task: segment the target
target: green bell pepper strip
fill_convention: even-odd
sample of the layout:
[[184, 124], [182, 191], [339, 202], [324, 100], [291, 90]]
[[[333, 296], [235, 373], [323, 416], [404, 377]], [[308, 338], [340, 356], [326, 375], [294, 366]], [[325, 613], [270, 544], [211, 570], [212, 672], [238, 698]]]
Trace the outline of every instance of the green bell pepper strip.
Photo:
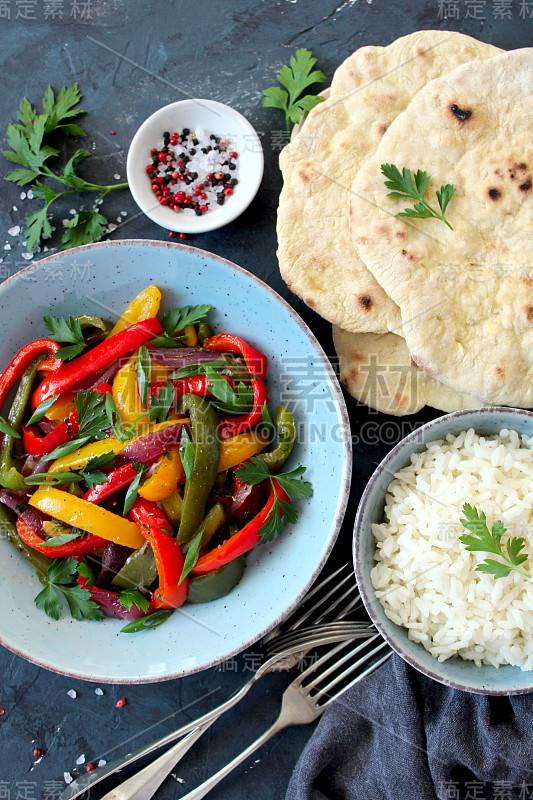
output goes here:
[[296, 430], [293, 416], [285, 406], [279, 405], [276, 411], [276, 420], [278, 440], [278, 444], [274, 450], [266, 453], [259, 454], [259, 458], [263, 460], [269, 471], [274, 473], [279, 471], [286, 461], [292, 450], [296, 436]]
[[202, 322], [197, 324], [197, 329], [198, 343], [203, 346], [203, 342], [209, 338], [213, 335], [213, 330], [209, 324], [205, 322]]
[[[43, 360], [42, 355], [34, 359], [26, 368], [21, 377], [19, 385], [8, 416], [8, 421], [15, 430], [20, 433], [26, 412], [30, 403], [32, 390], [35, 378], [40, 365]], [[27, 487], [21, 474], [15, 464], [14, 450], [17, 439], [5, 433], [0, 449], [0, 485], [11, 491], [26, 491]]]
[[224, 507], [221, 503], [215, 503], [208, 511], [199, 529], [195, 533], [192, 540], [182, 545], [182, 552], [187, 553], [191, 543], [198, 534], [202, 528], [202, 534], [200, 547], [202, 548], [208, 545], [210, 541], [215, 534], [224, 523], [226, 519]]
[[142, 591], [148, 589], [152, 583], [156, 580], [158, 573], [154, 554], [151, 546], [149, 542], [145, 542], [141, 547], [130, 555], [123, 566], [115, 576], [112, 581], [113, 585], [126, 589], [138, 589]]
[[40, 580], [43, 580], [47, 574], [48, 568], [52, 562], [51, 558], [44, 555], [35, 550], [24, 543], [17, 532], [15, 522], [7, 509], [2, 505], [0, 505], [0, 531], [22, 555], [26, 560], [30, 562], [35, 569]]
[[178, 411], [189, 413], [192, 429], [192, 440], [194, 447], [194, 460], [190, 478], [185, 484], [180, 525], [176, 537], [179, 544], [185, 544], [192, 539], [200, 527], [204, 518], [206, 501], [216, 480], [220, 457], [221, 445], [217, 432], [218, 420], [216, 413], [210, 404], [200, 397], [190, 394], [186, 394], [179, 400]]
[[244, 572], [245, 566], [245, 561], [244, 556], [240, 556], [217, 570], [200, 576], [190, 576], [189, 581], [187, 599], [188, 603], [195, 604], [209, 602], [224, 596], [230, 592], [240, 581]]

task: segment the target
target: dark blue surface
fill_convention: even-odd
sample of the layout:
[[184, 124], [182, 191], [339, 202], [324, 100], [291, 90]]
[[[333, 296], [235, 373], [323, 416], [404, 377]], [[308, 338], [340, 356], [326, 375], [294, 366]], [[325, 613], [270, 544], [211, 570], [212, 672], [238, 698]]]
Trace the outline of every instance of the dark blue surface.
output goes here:
[[[520, 13], [533, 14], [533, 3], [460, 0], [456, 3], [377, 0], [265, 0], [208, 0], [156, 3], [139, 0], [94, 0], [90, 3], [35, 0], [0, 1], [1, 105], [3, 123], [14, 120], [21, 98], [26, 94], [34, 104], [40, 100], [49, 81], [57, 88], [78, 80], [84, 96], [86, 140], [76, 144], [96, 153], [82, 168], [83, 174], [102, 183], [113, 182], [115, 173], [124, 179], [127, 146], [139, 124], [156, 108], [187, 95], [206, 97], [231, 104], [245, 115], [261, 134], [265, 155], [265, 178], [255, 201], [245, 214], [229, 227], [188, 241], [224, 256], [259, 275], [292, 303], [319, 338], [328, 354], [334, 355], [329, 326], [289, 293], [281, 280], [276, 262], [275, 215], [281, 180], [277, 160], [284, 133], [281, 112], [261, 108], [261, 90], [274, 83], [276, 73], [298, 47], [310, 47], [329, 81], [336, 66], [359, 45], [385, 43], [420, 28], [457, 29], [505, 48], [528, 46], [532, 41], [532, 22]], [[103, 685], [104, 696], [95, 696], [95, 686], [52, 675], [2, 650], [0, 704], [6, 711], [0, 719], [0, 798], [54, 800], [63, 784], [63, 772], [74, 768], [76, 758], [84, 753], [87, 761], [115, 756], [129, 748], [125, 740], [135, 735], [137, 745], [209, 709], [247, 679], [254, 662], [249, 655], [236, 662], [236, 671], [213, 670], [172, 683], [123, 689]], [[189, 790], [264, 730], [276, 714], [286, 675], [267, 677], [237, 710], [206, 734], [177, 772]], [[312, 731], [309, 727], [287, 730], [261, 750], [258, 761], [240, 769], [211, 795], [222, 800], [257, 797], [263, 800], [282, 800], [295, 761]], [[349, 560], [355, 507], [366, 481], [387, 450], [418, 423], [432, 417], [431, 412], [381, 428], [384, 418], [359, 407], [348, 397], [353, 427], [355, 463], [351, 502], [334, 558]], [[21, 236], [11, 236], [6, 232], [36, 206], [29, 201], [20, 201], [20, 188], [4, 183], [1, 202], [0, 279], [4, 279], [26, 265]], [[166, 239], [167, 234], [138, 213], [132, 199], [124, 192], [106, 201], [107, 216], [113, 222], [121, 211], [128, 211], [127, 221], [110, 236]], [[157, 794], [158, 800], [180, 797], [184, 787], [170, 777]], [[54, 212], [60, 220], [81, 202], [76, 198]], [[32, 770], [32, 750], [36, 746], [45, 751], [42, 760]], [[62, 7], [63, 18], [44, 19], [52, 6]], [[445, 8], [459, 12], [459, 18], [441, 19]], [[125, 694], [128, 704], [116, 710], [115, 701]], [[147, 731], [149, 727], [176, 711], [176, 716]], [[75, 700], [67, 695], [69, 688], [78, 691]], [[91, 18], [81, 17], [88, 5]], [[35, 19], [22, 18], [32, 10]]]

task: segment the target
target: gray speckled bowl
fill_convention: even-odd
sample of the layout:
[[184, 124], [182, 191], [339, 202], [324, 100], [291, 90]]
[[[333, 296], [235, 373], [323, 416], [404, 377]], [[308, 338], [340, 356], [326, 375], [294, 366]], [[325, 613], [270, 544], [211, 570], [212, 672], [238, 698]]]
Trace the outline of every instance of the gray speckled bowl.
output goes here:
[[519, 434], [533, 435], [533, 413], [525, 410], [500, 407], [489, 407], [479, 409], [460, 411], [440, 417], [426, 424], [403, 439], [386, 457], [379, 465], [368, 483], [360, 503], [354, 527], [353, 554], [356, 576], [363, 601], [368, 612], [376, 626], [395, 651], [408, 663], [426, 675], [444, 684], [463, 690], [481, 694], [500, 695], [521, 694], [533, 691], [533, 672], [525, 672], [516, 667], [504, 666], [497, 668], [490, 666], [477, 667], [474, 663], [457, 658], [451, 658], [441, 664], [423, 646], [410, 640], [406, 630], [388, 619], [375, 593], [370, 576], [374, 563], [375, 543], [371, 525], [382, 521], [385, 495], [395, 473], [409, 463], [411, 454], [422, 451], [429, 442], [443, 438], [449, 433], [456, 435], [472, 426], [480, 435], [495, 435], [503, 428], [515, 429]]

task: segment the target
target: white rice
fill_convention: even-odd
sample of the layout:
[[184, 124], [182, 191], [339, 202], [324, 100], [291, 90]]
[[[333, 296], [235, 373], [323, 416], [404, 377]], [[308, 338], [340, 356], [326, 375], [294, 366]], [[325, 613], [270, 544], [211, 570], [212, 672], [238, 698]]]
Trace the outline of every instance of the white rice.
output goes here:
[[[527, 552], [532, 552], [533, 530], [533, 438], [503, 428], [498, 436], [482, 437], [471, 430], [430, 443], [424, 451], [411, 457], [411, 463], [396, 474], [387, 491], [383, 523], [372, 525], [376, 543], [376, 564], [371, 573], [372, 582], [387, 616], [395, 623], [408, 629], [409, 638], [420, 643], [441, 662], [453, 656], [491, 665], [512, 664], [527, 670], [533, 670], [533, 581], [515, 571], [503, 579], [475, 571], [475, 567], [487, 557], [499, 558], [482, 552], [468, 552], [458, 537], [467, 532], [460, 524], [464, 502], [485, 511], [489, 528], [497, 520], [503, 520], [508, 535], [524, 537]], [[528, 559], [522, 566], [529, 573], [533, 567]]]

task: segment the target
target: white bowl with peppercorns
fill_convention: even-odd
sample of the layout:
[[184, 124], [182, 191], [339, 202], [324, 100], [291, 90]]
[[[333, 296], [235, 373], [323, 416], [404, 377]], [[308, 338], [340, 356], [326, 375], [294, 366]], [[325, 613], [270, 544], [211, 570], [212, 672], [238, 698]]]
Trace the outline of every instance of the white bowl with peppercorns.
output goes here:
[[131, 143], [127, 159], [127, 175], [131, 192], [140, 209], [152, 220], [168, 230], [185, 233], [202, 233], [224, 226], [238, 217], [249, 205], [257, 193], [262, 178], [264, 162], [260, 139], [252, 126], [241, 114], [225, 104], [205, 99], [190, 99], [169, 104], [156, 111], [140, 126]]

